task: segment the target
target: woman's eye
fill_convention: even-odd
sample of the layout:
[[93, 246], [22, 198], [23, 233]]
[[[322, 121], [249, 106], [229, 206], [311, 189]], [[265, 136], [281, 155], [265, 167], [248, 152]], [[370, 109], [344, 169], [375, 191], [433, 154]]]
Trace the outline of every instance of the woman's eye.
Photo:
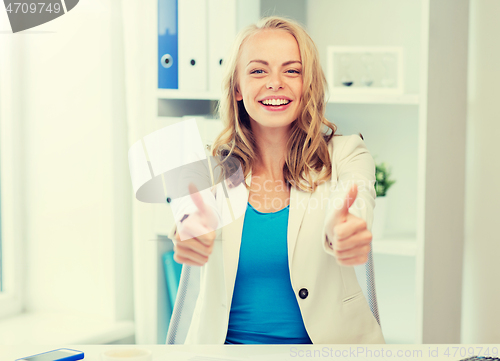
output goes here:
[[256, 70], [251, 71], [251, 74], [263, 74], [264, 71], [260, 69], [256, 69]]
[[290, 69], [286, 71], [289, 73], [299, 74], [301, 73], [297, 70], [293, 69]]

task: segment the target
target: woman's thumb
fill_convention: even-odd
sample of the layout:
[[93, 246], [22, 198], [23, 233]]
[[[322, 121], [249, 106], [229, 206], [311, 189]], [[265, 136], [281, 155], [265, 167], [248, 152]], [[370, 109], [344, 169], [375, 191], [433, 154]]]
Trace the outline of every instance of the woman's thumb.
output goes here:
[[349, 212], [349, 209], [356, 199], [358, 191], [356, 183], [355, 185], [354, 183], [348, 191], [344, 199], [342, 206], [336, 213], [336, 217], [338, 222], [344, 222]]
[[202, 223], [206, 226], [213, 230], [217, 228], [218, 224], [218, 218], [211, 207], [206, 204], [201, 194], [198, 190], [194, 183], [189, 183], [188, 187], [192, 201], [197, 207], [202, 218]]
[[188, 187], [190, 194], [192, 200], [201, 213], [205, 213], [206, 207], [202, 197], [194, 183], [189, 183]]

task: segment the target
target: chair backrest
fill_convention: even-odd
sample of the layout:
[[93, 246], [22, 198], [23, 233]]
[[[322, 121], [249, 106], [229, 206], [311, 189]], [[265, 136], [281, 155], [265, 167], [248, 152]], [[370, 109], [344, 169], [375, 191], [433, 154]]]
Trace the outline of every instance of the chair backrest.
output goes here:
[[[183, 344], [186, 338], [200, 289], [200, 267], [184, 265], [182, 271], [180, 279], [179, 287], [168, 330], [166, 344]], [[367, 263], [355, 267], [356, 276], [376, 320], [380, 324], [376, 294], [375, 289], [374, 273], [372, 249], [369, 254]]]
[[194, 266], [184, 265], [182, 269], [179, 285], [176, 298], [171, 317], [166, 340], [166, 344], [183, 344], [186, 338], [200, 289], [200, 282], [201, 268]]
[[379, 316], [375, 285], [375, 281], [373, 259], [373, 247], [369, 252], [367, 261], [364, 265], [354, 266], [354, 267], [358, 281], [362, 289], [364, 295], [375, 318], [380, 326], [380, 320]]

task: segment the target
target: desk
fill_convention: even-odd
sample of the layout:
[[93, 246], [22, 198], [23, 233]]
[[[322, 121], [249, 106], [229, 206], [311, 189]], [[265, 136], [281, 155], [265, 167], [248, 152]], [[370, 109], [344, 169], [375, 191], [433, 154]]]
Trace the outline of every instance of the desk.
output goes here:
[[[31, 346], [0, 346], [0, 361], [10, 361], [59, 348], [69, 348], [79, 350], [85, 353], [84, 361], [101, 361], [99, 355], [104, 351], [115, 348], [143, 348], [151, 350], [153, 354], [153, 361], [185, 361], [190, 360], [194, 361], [241, 360], [255, 361], [314, 360], [352, 360], [365, 361], [400, 360], [439, 361], [444, 360], [457, 361], [469, 356], [471, 352], [475, 355], [483, 355], [487, 347], [491, 357], [495, 356], [494, 349], [497, 357], [500, 349], [500, 345], [365, 345], [260, 345], [256, 346], [244, 345], [210, 345], [206, 346], [176, 345], [69, 345], [44, 346], [35, 345]], [[193, 357], [197, 355], [201, 357]]]

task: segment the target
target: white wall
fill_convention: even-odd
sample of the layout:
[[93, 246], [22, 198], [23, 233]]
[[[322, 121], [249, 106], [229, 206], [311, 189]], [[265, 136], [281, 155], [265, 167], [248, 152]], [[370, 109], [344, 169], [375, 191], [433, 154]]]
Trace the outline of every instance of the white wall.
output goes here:
[[116, 0], [88, 0], [81, 2], [69, 13], [49, 23], [14, 36], [22, 45], [22, 90], [23, 112], [20, 120], [24, 125], [24, 146], [26, 177], [26, 240], [25, 245], [26, 265], [26, 310], [32, 312], [58, 311], [83, 313], [111, 320], [133, 319], [132, 289], [131, 226], [131, 191], [127, 157], [127, 128], [125, 115], [124, 74], [120, 2]]
[[466, 209], [462, 327], [462, 343], [498, 344], [500, 340], [500, 313], [498, 309], [500, 302], [500, 271], [498, 267], [498, 258], [500, 254], [500, 233], [498, 229], [500, 198], [499, 180], [500, 176], [500, 165], [498, 144], [500, 133], [500, 109], [499, 105], [500, 93], [500, 24], [497, 19], [500, 12], [500, 3], [496, 0], [470, 1], [470, 17], [468, 99]]

